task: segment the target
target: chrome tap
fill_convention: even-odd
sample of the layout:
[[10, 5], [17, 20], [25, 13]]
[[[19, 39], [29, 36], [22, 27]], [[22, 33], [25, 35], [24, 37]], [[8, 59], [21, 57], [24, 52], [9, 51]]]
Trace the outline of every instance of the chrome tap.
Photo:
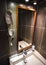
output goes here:
[[32, 51], [35, 51], [35, 45], [32, 45]]
[[26, 50], [23, 50], [23, 59], [24, 63], [28, 63], [27, 62], [26, 58], [27, 52]]

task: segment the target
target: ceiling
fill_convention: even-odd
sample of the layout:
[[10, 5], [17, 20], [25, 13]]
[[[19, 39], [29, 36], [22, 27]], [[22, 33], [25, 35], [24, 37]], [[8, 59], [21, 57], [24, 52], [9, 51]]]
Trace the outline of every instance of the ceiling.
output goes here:
[[[33, 0], [29, 0], [29, 2], [25, 2], [25, 0], [7, 0], [7, 2], [14, 2], [20, 4], [25, 4], [26, 5], [33, 6], [36, 8], [39, 7], [44, 7], [45, 6], [46, 8], [46, 0]], [[37, 5], [34, 6], [33, 4], [33, 2], [37, 1], [35, 2], [37, 2]]]

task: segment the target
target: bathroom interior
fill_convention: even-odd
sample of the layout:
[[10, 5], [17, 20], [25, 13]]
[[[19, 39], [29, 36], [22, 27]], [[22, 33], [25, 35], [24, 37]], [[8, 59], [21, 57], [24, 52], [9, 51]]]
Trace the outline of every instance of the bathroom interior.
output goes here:
[[37, 64], [42, 65], [46, 65], [46, 0], [41, 0], [43, 1], [37, 0], [30, 0], [32, 1], [28, 0], [21, 0], [23, 1], [19, 0], [4, 0], [4, 4], [3, 1], [1, 1], [0, 6], [0, 10], [1, 8], [0, 13], [0, 64], [3, 65], [39, 65]]

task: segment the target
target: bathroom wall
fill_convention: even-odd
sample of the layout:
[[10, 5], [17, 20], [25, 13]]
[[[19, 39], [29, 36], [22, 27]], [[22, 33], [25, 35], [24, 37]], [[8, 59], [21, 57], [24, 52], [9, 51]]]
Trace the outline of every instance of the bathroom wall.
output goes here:
[[37, 18], [35, 31], [34, 39], [34, 43], [36, 47], [36, 48], [46, 59], [46, 7], [44, 8], [41, 9], [41, 7], [37, 12]]
[[16, 53], [17, 51], [17, 45], [18, 47], [17, 42], [17, 28], [16, 15], [17, 15], [16, 10], [16, 3], [13, 3], [13, 6], [12, 3], [13, 2], [8, 3], [7, 11], [8, 9], [12, 14], [12, 18], [13, 26], [10, 28], [13, 29], [14, 33], [13, 37], [14, 36], [13, 42], [12, 40], [12, 44], [10, 43], [9, 42], [10, 50], [10, 55], [12, 55]]
[[9, 60], [9, 45], [8, 34], [8, 30], [5, 18], [6, 6], [5, 8], [6, 4], [6, 0], [2, 1], [3, 0], [0, 0], [0, 65], [10, 65]]
[[[36, 21], [36, 28], [35, 28], [34, 43], [36, 47], [36, 50], [38, 50], [46, 58], [46, 8], [42, 8], [42, 9], [41, 8], [37, 11], [37, 21]], [[18, 34], [18, 40], [24, 40], [27, 41], [28, 43], [32, 43], [32, 32], [33, 32], [33, 27], [34, 27], [34, 19], [33, 18], [34, 18], [33, 15], [35, 14], [32, 12], [31, 11], [27, 12], [26, 11], [22, 14], [23, 11], [21, 11], [21, 13], [19, 12], [19, 19], [18, 18], [19, 21], [18, 24], [20, 25], [18, 26], [18, 33], [20, 33]], [[13, 19], [13, 29], [14, 29], [14, 32], [15, 34], [14, 34], [13, 46], [10, 45], [10, 55], [15, 54], [17, 52], [17, 47], [18, 45], [17, 45], [17, 26], [16, 25], [17, 22], [16, 22], [16, 14], [18, 14], [16, 13], [16, 3], [14, 7], [11, 7], [11, 5], [8, 5], [8, 10], [10, 10], [12, 12], [12, 19]], [[33, 13], [32, 15], [31, 13]], [[20, 20], [20, 18], [22, 19]], [[20, 16], [20, 15], [22, 15]], [[28, 15], [27, 15], [28, 14]], [[23, 16], [22, 16], [23, 15]]]
[[19, 21], [18, 31], [19, 29], [18, 34], [19, 38], [18, 39], [19, 41], [23, 40], [29, 43], [32, 43], [33, 29], [34, 27], [34, 12], [32, 11], [27, 10], [23, 9], [19, 9], [18, 11], [19, 15], [18, 16], [19, 20], [18, 23]]

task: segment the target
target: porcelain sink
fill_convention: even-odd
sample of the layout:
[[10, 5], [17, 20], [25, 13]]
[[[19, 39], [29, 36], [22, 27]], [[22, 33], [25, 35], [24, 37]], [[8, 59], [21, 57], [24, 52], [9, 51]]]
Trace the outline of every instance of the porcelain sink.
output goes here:
[[30, 51], [28, 51], [26, 58], [27, 62], [25, 64], [23, 58], [23, 54], [21, 55], [10, 59], [10, 64], [13, 65], [46, 65], [46, 60], [39, 54], [40, 53], [35, 50], [34, 52]]
[[25, 62], [23, 60], [16, 64], [14, 65], [44, 65], [40, 60], [33, 55], [30, 56], [25, 59], [27, 59], [27, 63], [23, 63]]

